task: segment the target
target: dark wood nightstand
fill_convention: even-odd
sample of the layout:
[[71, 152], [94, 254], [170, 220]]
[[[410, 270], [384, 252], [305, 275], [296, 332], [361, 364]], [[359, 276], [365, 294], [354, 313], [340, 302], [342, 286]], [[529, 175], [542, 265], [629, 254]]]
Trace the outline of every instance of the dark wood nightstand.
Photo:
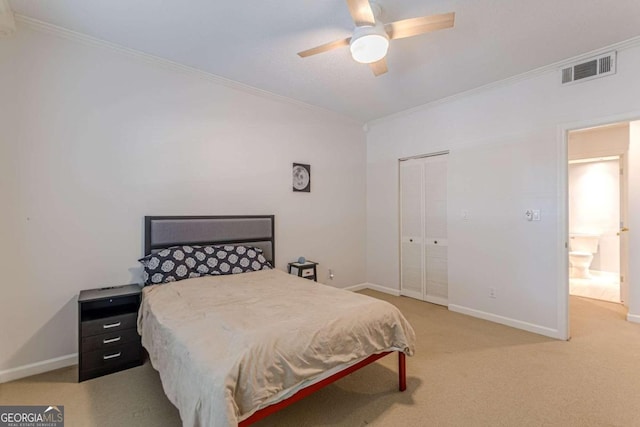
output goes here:
[[304, 263], [300, 263], [296, 262], [288, 263], [288, 273], [301, 277], [306, 278], [310, 280], [317, 281], [317, 271], [316, 267], [318, 263], [308, 260]]
[[133, 367], [141, 365], [143, 361], [143, 351], [140, 338], [137, 332], [137, 315], [141, 300], [141, 287], [135, 284], [115, 287], [86, 290], [81, 291], [78, 300], [78, 325], [79, 382]]

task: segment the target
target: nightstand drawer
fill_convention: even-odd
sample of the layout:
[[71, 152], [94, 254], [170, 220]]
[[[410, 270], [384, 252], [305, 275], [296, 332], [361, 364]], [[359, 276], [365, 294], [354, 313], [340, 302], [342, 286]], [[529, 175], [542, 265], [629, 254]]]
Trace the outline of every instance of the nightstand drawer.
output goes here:
[[306, 279], [317, 281], [317, 267], [318, 263], [308, 260], [304, 263], [294, 262], [288, 263], [288, 270], [289, 274], [293, 274]]
[[122, 365], [141, 360], [142, 354], [142, 349], [138, 342], [132, 342], [127, 345], [116, 346], [111, 348], [87, 352], [82, 354], [82, 370], [85, 371], [107, 368], [116, 368]]
[[81, 322], [81, 336], [84, 337], [112, 332], [118, 332], [127, 329], [136, 328], [137, 318], [137, 312], [129, 313], [92, 320]]
[[134, 327], [129, 329], [84, 337], [83, 336], [81, 341], [82, 347], [82, 351], [86, 352], [101, 349], [107, 349], [122, 345], [132, 341], [138, 341], [139, 343], [140, 337]]

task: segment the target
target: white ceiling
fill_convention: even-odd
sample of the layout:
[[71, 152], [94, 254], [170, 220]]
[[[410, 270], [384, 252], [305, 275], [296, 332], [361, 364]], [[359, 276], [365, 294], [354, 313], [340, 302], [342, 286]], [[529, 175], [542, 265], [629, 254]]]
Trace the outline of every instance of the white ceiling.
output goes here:
[[345, 0], [257, 0], [249, 1], [173, 0], [10, 0], [14, 12], [120, 45], [180, 63], [261, 89], [340, 113], [362, 122], [372, 120], [471, 89], [640, 35], [640, 0], [378, 0], [384, 10], [381, 19], [385, 22], [438, 13], [456, 12], [455, 28], [410, 38], [392, 41], [387, 59], [389, 73], [375, 78], [368, 66], [353, 62], [346, 48], [302, 59], [296, 53], [323, 43], [350, 36], [353, 26]]

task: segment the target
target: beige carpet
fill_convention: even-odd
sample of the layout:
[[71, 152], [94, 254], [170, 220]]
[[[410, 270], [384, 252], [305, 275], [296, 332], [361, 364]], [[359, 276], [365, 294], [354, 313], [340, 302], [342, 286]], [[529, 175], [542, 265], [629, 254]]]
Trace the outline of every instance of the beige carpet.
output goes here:
[[[351, 375], [255, 425], [261, 426], [509, 426], [640, 426], [640, 325], [626, 322], [624, 311], [620, 305], [571, 296], [572, 341], [558, 341], [451, 312], [441, 307], [402, 297], [394, 297], [372, 291], [364, 291], [369, 295], [390, 301], [401, 309], [416, 330], [418, 341], [416, 357], [407, 358], [408, 388], [404, 393], [397, 392], [397, 356], [390, 356]], [[68, 368], [0, 385], [0, 404], [61, 404], [65, 406], [66, 426], [180, 426], [179, 414], [163, 394], [158, 375], [148, 363], [141, 367], [77, 384], [75, 368]]]

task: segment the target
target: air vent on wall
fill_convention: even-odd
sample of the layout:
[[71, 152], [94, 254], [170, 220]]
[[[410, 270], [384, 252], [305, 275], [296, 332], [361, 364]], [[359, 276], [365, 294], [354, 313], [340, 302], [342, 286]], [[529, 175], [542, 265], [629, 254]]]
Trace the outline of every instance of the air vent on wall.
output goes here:
[[596, 78], [602, 77], [616, 73], [616, 52], [613, 51], [572, 65], [561, 70], [561, 78], [562, 84], [568, 84], [577, 82], [590, 80]]

